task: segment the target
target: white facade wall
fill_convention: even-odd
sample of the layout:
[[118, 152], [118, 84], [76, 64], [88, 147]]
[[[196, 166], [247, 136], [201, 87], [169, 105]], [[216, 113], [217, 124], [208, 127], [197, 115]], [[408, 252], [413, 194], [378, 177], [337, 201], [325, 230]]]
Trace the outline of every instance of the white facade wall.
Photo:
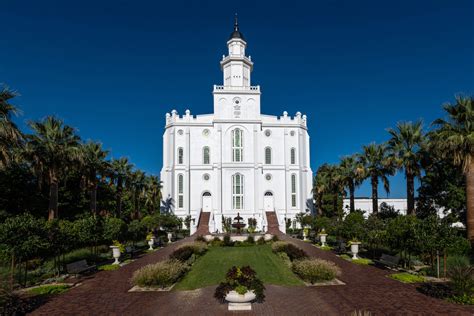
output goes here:
[[[221, 62], [224, 78], [224, 86], [214, 86], [213, 94], [214, 104], [214, 114], [192, 116], [188, 109], [185, 114], [180, 116], [175, 110], [166, 115], [166, 124], [163, 139], [163, 168], [161, 174], [163, 185], [163, 197], [172, 197], [174, 202], [174, 213], [182, 218], [190, 214], [196, 226], [201, 210], [211, 211], [210, 230], [222, 232], [222, 216], [234, 218], [239, 212], [246, 222], [249, 217], [257, 218], [258, 230], [266, 230], [266, 211], [276, 211], [281, 231], [285, 229], [285, 218], [293, 218], [298, 212], [312, 211], [312, 172], [310, 166], [309, 136], [307, 130], [306, 117], [299, 112], [292, 118], [285, 111], [282, 116], [261, 115], [260, 110], [260, 86], [250, 86], [250, 73], [254, 65], [245, 54], [246, 42], [240, 38], [231, 38], [228, 42], [229, 56], [224, 56]], [[232, 177], [237, 174], [243, 175], [243, 207], [238, 209], [233, 208]], [[232, 132], [236, 129], [243, 130], [243, 160], [238, 162], [233, 161]], [[296, 207], [291, 204], [291, 178], [294, 173], [296, 180]], [[183, 189], [183, 205], [179, 205], [178, 178], [181, 174], [184, 178]], [[203, 160], [203, 148], [206, 146], [210, 148], [210, 164], [205, 164]], [[266, 147], [271, 148], [271, 164], [265, 163], [265, 151]], [[180, 164], [178, 153], [180, 147], [183, 151], [183, 160]], [[293, 147], [295, 151], [295, 162], [291, 163], [291, 151]]]
[[[398, 199], [394, 198], [395, 199], [385, 198], [378, 198], [379, 211], [381, 203], [385, 203], [390, 206], [393, 206], [396, 211], [405, 216], [407, 212], [407, 199], [402, 198]], [[370, 215], [373, 211], [372, 202], [372, 198], [355, 198], [355, 209], [365, 211], [364, 215], [366, 216]], [[350, 199], [343, 199], [343, 209], [345, 213], [349, 213], [350, 205]]]

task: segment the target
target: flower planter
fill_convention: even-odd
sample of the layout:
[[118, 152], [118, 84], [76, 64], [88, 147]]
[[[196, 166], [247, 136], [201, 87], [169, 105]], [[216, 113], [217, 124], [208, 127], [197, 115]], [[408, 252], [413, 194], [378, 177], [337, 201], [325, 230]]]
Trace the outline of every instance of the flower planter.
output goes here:
[[153, 250], [154, 240], [154, 238], [152, 238], [148, 240], [149, 250]]
[[167, 233], [168, 243], [171, 243], [172, 241], [172, 233], [170, 232]]
[[119, 259], [121, 255], [121, 252], [119, 247], [115, 246], [110, 246], [110, 247], [112, 250], [113, 258], [116, 260], [112, 263], [115, 265], [120, 264]]
[[324, 247], [326, 246], [326, 240], [327, 234], [321, 233], [320, 235], [319, 233], [321, 244], [321, 246]]
[[254, 292], [255, 291], [249, 291], [244, 294], [240, 294], [235, 291], [231, 291], [226, 295], [225, 299], [229, 302], [228, 309], [229, 311], [244, 310], [251, 310], [251, 301], [255, 300], [256, 296]]
[[359, 245], [362, 243], [358, 242], [352, 242], [351, 245], [351, 252], [353, 255], [352, 259], [354, 259], [352, 260], [358, 259], [357, 255], [359, 251]]
[[303, 237], [304, 239], [302, 240], [307, 241], [308, 240], [307, 236], [308, 238], [308, 230], [305, 228], [303, 231]]

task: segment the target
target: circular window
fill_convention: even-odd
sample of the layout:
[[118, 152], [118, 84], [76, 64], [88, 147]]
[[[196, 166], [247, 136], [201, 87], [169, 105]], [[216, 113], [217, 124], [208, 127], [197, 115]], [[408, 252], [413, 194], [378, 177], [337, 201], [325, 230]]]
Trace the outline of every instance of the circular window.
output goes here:
[[204, 129], [202, 133], [204, 137], [205, 135], [206, 137], [209, 136], [210, 132], [209, 129]]
[[269, 137], [271, 135], [271, 131], [267, 129], [266, 131], [265, 129], [265, 133], [264, 131], [265, 136]]
[[182, 129], [179, 129], [178, 132], [179, 135], [183, 135], [183, 133], [184, 133]]
[[295, 136], [295, 131], [291, 131], [290, 134], [291, 136]]
[[210, 179], [210, 175], [208, 174], [204, 174], [203, 177], [204, 180], [207, 181]]
[[237, 97], [233, 99], [233, 103], [237, 105], [240, 104], [241, 100], [241, 99]]
[[272, 177], [271, 174], [266, 174], [265, 177], [266, 180], [269, 181], [273, 178]]

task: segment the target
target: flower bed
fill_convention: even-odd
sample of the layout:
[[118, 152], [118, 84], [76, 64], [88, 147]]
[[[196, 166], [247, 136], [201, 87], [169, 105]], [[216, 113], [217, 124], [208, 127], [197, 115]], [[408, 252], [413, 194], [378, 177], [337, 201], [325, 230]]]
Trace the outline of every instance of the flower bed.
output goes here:
[[340, 269], [332, 262], [320, 259], [305, 259], [303, 260], [298, 260], [293, 262], [292, 267], [293, 272], [302, 278], [303, 280], [312, 284], [319, 282], [335, 280], [334, 279], [341, 274]]

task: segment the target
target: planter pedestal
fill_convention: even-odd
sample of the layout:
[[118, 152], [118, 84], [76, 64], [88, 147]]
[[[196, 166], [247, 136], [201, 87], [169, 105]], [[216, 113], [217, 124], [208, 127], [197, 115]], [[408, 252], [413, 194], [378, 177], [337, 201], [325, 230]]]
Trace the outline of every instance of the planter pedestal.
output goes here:
[[148, 241], [149, 249], [149, 250], [153, 250], [154, 240], [153, 238]]
[[120, 264], [119, 259], [121, 255], [121, 253], [119, 247], [115, 246], [110, 246], [110, 247], [112, 250], [113, 257], [115, 261], [111, 264], [116, 265]]
[[324, 247], [326, 246], [326, 240], [327, 234], [321, 233], [320, 236], [321, 246]]
[[359, 251], [359, 245], [362, 243], [358, 242], [355, 242], [351, 243], [351, 251], [353, 255], [352, 259], [354, 260], [358, 259], [357, 255]]
[[256, 297], [255, 293], [252, 291], [248, 291], [247, 293], [243, 294], [239, 294], [235, 291], [231, 291], [227, 294], [225, 299], [229, 302], [228, 306], [228, 310], [231, 311], [245, 311], [250, 310], [252, 309], [251, 305], [251, 301], [253, 301]]
[[231, 311], [247, 311], [252, 310], [252, 308], [251, 303], [229, 303], [228, 306], [228, 310]]

